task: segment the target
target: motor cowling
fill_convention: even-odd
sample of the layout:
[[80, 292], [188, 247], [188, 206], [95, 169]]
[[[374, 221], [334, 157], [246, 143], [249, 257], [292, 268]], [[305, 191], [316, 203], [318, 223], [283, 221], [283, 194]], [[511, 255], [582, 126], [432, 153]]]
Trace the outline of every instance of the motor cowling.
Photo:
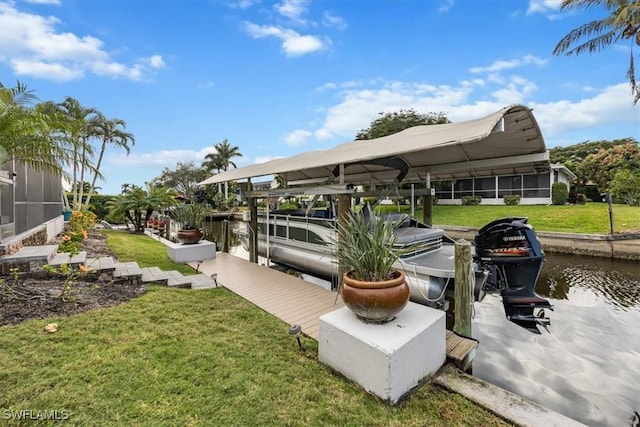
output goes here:
[[533, 331], [538, 331], [537, 325], [549, 325], [549, 319], [545, 317], [543, 311], [534, 316], [533, 312], [534, 308], [553, 308], [549, 302], [535, 293], [535, 286], [544, 262], [544, 253], [532, 226], [527, 223], [528, 219], [524, 217], [511, 217], [497, 220], [490, 223], [481, 228], [475, 238], [476, 254], [475, 261], [489, 271], [489, 276], [485, 286], [485, 292], [501, 292], [506, 316], [510, 320]]

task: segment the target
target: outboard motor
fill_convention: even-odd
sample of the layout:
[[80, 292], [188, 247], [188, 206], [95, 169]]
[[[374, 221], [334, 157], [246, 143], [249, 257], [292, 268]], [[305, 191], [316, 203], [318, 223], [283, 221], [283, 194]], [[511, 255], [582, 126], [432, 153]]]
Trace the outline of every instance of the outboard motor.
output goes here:
[[[533, 332], [539, 333], [537, 325], [545, 327], [550, 323], [550, 319], [545, 316], [544, 308], [553, 309], [552, 305], [545, 299], [536, 294], [535, 287], [544, 259], [544, 253], [531, 225], [527, 224], [528, 218], [502, 218], [492, 222], [480, 229], [475, 239], [476, 254], [475, 261], [490, 272], [485, 287], [486, 292], [501, 292], [506, 316], [511, 321]], [[534, 315], [534, 308], [542, 309]]]

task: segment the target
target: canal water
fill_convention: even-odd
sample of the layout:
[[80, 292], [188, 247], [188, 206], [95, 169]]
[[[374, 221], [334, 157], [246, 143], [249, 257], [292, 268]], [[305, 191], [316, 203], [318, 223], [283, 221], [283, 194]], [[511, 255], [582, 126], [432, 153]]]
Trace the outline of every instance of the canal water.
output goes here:
[[[542, 296], [547, 297], [554, 306], [554, 310], [546, 312], [552, 323], [547, 329], [541, 328], [539, 334], [534, 334], [508, 321], [505, 317], [500, 295], [487, 295], [483, 301], [474, 305], [473, 335], [481, 342], [473, 365], [473, 375], [579, 421], [591, 426], [639, 426], [640, 420], [640, 262], [554, 254], [548, 254], [536, 290]], [[207, 231], [207, 239], [221, 243], [221, 222], [212, 222]], [[232, 233], [230, 242], [231, 252], [238, 256], [248, 258], [236, 235]], [[327, 282], [303, 274], [305, 279], [327, 286]], [[242, 224], [231, 222], [231, 228], [243, 227]]]

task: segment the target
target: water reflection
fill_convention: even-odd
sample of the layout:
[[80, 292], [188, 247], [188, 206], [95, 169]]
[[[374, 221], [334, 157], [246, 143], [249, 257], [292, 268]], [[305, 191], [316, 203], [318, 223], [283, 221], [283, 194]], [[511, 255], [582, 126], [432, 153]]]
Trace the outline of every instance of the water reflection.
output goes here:
[[557, 299], [567, 299], [572, 286], [588, 289], [602, 298], [602, 300], [624, 310], [636, 307], [640, 304], [640, 287], [637, 283], [640, 279], [640, 263], [636, 261], [625, 261], [603, 258], [572, 256], [557, 254], [548, 255], [542, 274], [538, 281], [537, 290], [539, 294]]
[[[223, 246], [225, 237], [223, 231], [223, 225], [224, 221], [206, 221], [204, 224], [203, 234], [204, 232], [204, 239], [211, 241], [216, 243], [216, 247], [219, 251]], [[240, 245], [240, 240], [237, 232], [238, 228], [243, 226], [243, 224], [235, 221], [228, 221], [229, 232], [228, 235], [230, 248], [236, 247]]]
[[475, 305], [476, 315], [473, 326], [474, 337], [481, 341], [473, 368], [474, 375], [589, 425], [602, 426], [616, 425], [629, 426], [636, 410], [640, 410], [640, 328], [640, 263], [596, 258], [548, 254], [537, 288], [538, 293], [550, 298], [555, 309], [550, 315], [552, 322], [548, 333], [533, 335], [507, 321], [502, 314], [500, 296], [490, 295], [481, 303]]

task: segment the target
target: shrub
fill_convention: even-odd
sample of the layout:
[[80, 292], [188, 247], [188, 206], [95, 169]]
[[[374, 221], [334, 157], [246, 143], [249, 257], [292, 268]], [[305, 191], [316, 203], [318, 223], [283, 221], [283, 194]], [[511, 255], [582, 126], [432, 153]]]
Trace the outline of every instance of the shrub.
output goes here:
[[555, 205], [563, 205], [567, 203], [568, 197], [568, 189], [565, 183], [557, 182], [552, 185], [552, 203]]
[[581, 193], [576, 193], [576, 204], [578, 204], [582, 205], [587, 203], [587, 198], [585, 194]]
[[462, 205], [470, 206], [474, 205], [478, 205], [481, 203], [482, 197], [480, 196], [463, 196], [462, 199]]
[[514, 195], [505, 195], [503, 198], [505, 206], [506, 205], [511, 205], [509, 206], [517, 205], [519, 204], [521, 200], [521, 196], [517, 194], [512, 194]]

